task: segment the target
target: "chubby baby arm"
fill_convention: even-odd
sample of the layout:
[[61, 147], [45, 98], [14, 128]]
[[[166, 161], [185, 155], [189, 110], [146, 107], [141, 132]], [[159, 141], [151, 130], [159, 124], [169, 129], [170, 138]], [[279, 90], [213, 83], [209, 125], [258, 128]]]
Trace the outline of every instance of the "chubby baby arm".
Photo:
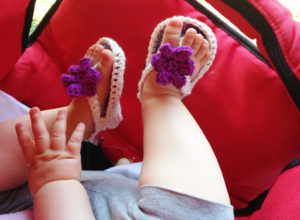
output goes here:
[[15, 125], [17, 134], [22, 150], [24, 156], [28, 164], [29, 174], [28, 181], [30, 190], [34, 198], [34, 210], [36, 219], [94, 219], [93, 213], [89, 202], [87, 194], [80, 182], [81, 176], [81, 165], [80, 150], [85, 126], [82, 122], [77, 126], [70, 138], [70, 140], [66, 140], [66, 111], [63, 110], [59, 111], [51, 132], [49, 133], [43, 120], [39, 109], [35, 107], [30, 110], [30, 114], [32, 133], [19, 123]]

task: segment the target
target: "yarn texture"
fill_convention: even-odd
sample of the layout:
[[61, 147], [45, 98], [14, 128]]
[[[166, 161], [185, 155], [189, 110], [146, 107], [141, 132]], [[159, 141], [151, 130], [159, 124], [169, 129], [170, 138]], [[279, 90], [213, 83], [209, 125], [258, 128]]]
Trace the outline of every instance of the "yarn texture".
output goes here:
[[86, 58], [81, 58], [78, 65], [71, 65], [68, 70], [69, 74], [62, 74], [62, 81], [63, 85], [67, 88], [67, 93], [70, 97], [87, 96], [93, 96], [96, 94], [97, 90], [97, 85], [101, 77], [99, 72], [98, 70], [91, 67], [91, 63], [89, 58], [85, 57]]
[[78, 65], [71, 65], [68, 70], [70, 74], [62, 74], [62, 82], [65, 87], [67, 87], [67, 93], [70, 97], [87, 96], [88, 103], [90, 107], [91, 112], [94, 123], [94, 131], [88, 139], [91, 142], [97, 145], [98, 141], [97, 134], [103, 130], [116, 128], [123, 119], [121, 111], [120, 100], [123, 87], [123, 79], [125, 67], [125, 56], [123, 51], [115, 41], [109, 38], [99, 38], [97, 43], [112, 51], [114, 55], [114, 60], [111, 78], [110, 91], [108, 101], [106, 108], [105, 116], [101, 116], [103, 111], [100, 106], [99, 99], [97, 93], [97, 86], [101, 77], [99, 71], [91, 66], [90, 58], [81, 58]]
[[[210, 28], [206, 24], [195, 19], [189, 17], [179, 16], [175, 16], [172, 18], [180, 18], [183, 22], [182, 37], [185, 33], [189, 28], [193, 28], [207, 40], [210, 46], [209, 48], [210, 56], [208, 60], [201, 69], [199, 73], [193, 73], [198, 75], [191, 80], [190, 74], [184, 75], [185, 81], [182, 77], [182, 74], [179, 76], [178, 72], [173, 72], [174, 83], [177, 88], [181, 90], [182, 99], [191, 93], [193, 88], [197, 82], [208, 70], [211, 66], [215, 58], [216, 53], [217, 49], [217, 42], [214, 34]], [[165, 28], [167, 24], [171, 18], [168, 18], [157, 25], [154, 30], [151, 36], [150, 42], [148, 48], [148, 54], [146, 60], [146, 66], [142, 73], [141, 79], [138, 85], [138, 92], [137, 97], [141, 102], [141, 91], [143, 87], [145, 79], [151, 71], [155, 68], [152, 64], [152, 56], [158, 52], [158, 50], [164, 45], [160, 45]], [[156, 81], [161, 84], [168, 83], [170, 75], [168, 72], [163, 74], [158, 74]], [[182, 38], [181, 36], [180, 42], [178, 46], [181, 47]], [[172, 62], [170, 65], [170, 69], [172, 65], [178, 65]], [[183, 72], [184, 71], [189, 68], [184, 68]]]
[[122, 93], [124, 77], [125, 65], [125, 61], [126, 61], [124, 52], [121, 48], [115, 41], [110, 38], [103, 37], [98, 40], [97, 43], [104, 46], [104, 47], [109, 49], [113, 52], [114, 56], [114, 60], [112, 73], [111, 78], [110, 90], [108, 102], [106, 108], [105, 116], [101, 117], [101, 113], [102, 111], [97, 94], [91, 97], [87, 97], [90, 107], [95, 127], [94, 131], [91, 135], [88, 140], [96, 145], [98, 142], [97, 134], [102, 131], [108, 129], [112, 129], [116, 128], [123, 119], [120, 102], [120, 98]]
[[191, 76], [193, 73], [195, 68], [194, 65], [194, 61], [189, 57], [193, 54], [193, 50], [187, 46], [181, 46], [177, 48], [173, 48], [170, 43], [166, 43], [162, 44], [159, 50], [159, 53], [152, 55], [151, 63], [155, 71], [157, 71], [156, 80], [157, 84], [166, 85], [172, 83], [176, 88], [181, 89], [185, 85], [187, 80], [185, 76]]

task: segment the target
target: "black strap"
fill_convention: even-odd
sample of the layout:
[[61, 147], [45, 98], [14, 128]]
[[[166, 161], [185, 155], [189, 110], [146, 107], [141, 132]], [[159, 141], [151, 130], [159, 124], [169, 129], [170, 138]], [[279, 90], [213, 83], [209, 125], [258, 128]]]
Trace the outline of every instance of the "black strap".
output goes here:
[[287, 165], [285, 167], [281, 172], [281, 174], [284, 172], [297, 166], [300, 165], [300, 157], [298, 158], [297, 158], [292, 161]]
[[257, 196], [255, 199], [248, 203], [248, 206], [246, 208], [235, 210], [234, 213], [235, 217], [248, 216], [249, 216], [257, 210], [259, 210], [261, 207], [269, 191], [270, 190], [267, 190]]
[[[265, 48], [275, 68], [288, 91], [291, 97], [294, 101], [299, 110], [300, 108], [300, 81], [293, 72], [287, 63], [283, 55], [280, 45], [276, 36], [272, 28], [268, 22], [262, 14], [250, 3], [246, 0], [222, 0], [222, 2], [226, 4], [232, 8], [240, 14], [261, 34]], [[196, 9], [208, 17], [211, 21], [227, 33], [250, 51], [257, 57], [264, 62], [271, 66], [268, 61], [264, 58], [257, 48], [251, 42], [236, 31], [228, 25], [206, 8], [202, 4], [196, 0], [185, 0], [188, 2]]]
[[[270, 189], [269, 189], [267, 190], [266, 190], [260, 194], [253, 200], [250, 202], [249, 203], [247, 207], [242, 209], [236, 210], [235, 209], [234, 213], [236, 217], [247, 216], [251, 215], [251, 214], [260, 209], [265, 199], [268, 194]], [[297, 158], [292, 161], [287, 165], [285, 167], [281, 172], [281, 174], [284, 172], [297, 166], [300, 165], [300, 157], [298, 158]], [[273, 186], [269, 187], [272, 188], [272, 187]]]
[[51, 19], [55, 13], [59, 6], [62, 1], [63, 0], [56, 0], [56, 1], [50, 8], [41, 21], [33, 32], [29, 37], [26, 47], [28, 47], [32, 45], [35, 42], [42, 32]]
[[259, 59], [271, 67], [271, 65], [267, 59], [263, 56], [259, 50], [256, 45], [255, 45], [247, 38], [233, 28], [208, 9], [197, 0], [185, 0], [190, 4], [197, 10], [203, 14], [209, 19], [217, 26], [220, 28], [234, 39], [243, 46], [247, 49]]
[[278, 40], [273, 30], [268, 21], [253, 5], [246, 0], [221, 0], [223, 2], [236, 11], [248, 21], [252, 26], [255, 29], [259, 32], [261, 36], [266, 50], [276, 70], [288, 91], [291, 97], [294, 101], [299, 110], [300, 108], [300, 81], [293, 72], [286, 61], [282, 51]]
[[24, 52], [27, 47], [29, 38], [29, 34], [32, 21], [36, 0], [31, 0], [28, 5], [26, 11], [25, 19], [23, 29], [22, 36], [22, 40], [21, 44], [22, 48], [22, 53]]

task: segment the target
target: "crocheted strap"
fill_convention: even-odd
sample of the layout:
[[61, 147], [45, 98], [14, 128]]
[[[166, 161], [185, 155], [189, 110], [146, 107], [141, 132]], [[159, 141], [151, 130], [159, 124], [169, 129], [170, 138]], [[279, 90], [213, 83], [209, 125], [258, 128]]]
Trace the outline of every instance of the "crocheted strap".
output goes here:
[[107, 129], [111, 129], [116, 128], [123, 119], [121, 111], [121, 108], [119, 100], [122, 93], [123, 83], [123, 78], [125, 67], [125, 56], [123, 51], [119, 45], [113, 40], [109, 38], [103, 37], [98, 40], [97, 43], [103, 46], [103, 47], [112, 51], [114, 55], [113, 69], [111, 75], [111, 82], [108, 102], [106, 108], [105, 116], [101, 118], [101, 112], [102, 110], [99, 103], [97, 95], [88, 98], [87, 96], [95, 126], [95, 131], [91, 135], [88, 140], [96, 144], [98, 140], [96, 135], [101, 131]]
[[[197, 20], [188, 17], [180, 16], [175, 16], [172, 18], [180, 18], [183, 22], [183, 27], [181, 37], [178, 48], [181, 48], [182, 39], [186, 32], [189, 28], [193, 28], [206, 39], [209, 43], [210, 47], [209, 48], [210, 56], [208, 60], [193, 79], [191, 80], [190, 74], [179, 74], [177, 73], [173, 74], [173, 73], [177, 71], [171, 71], [172, 73], [172, 78], [170, 73], [162, 69], [163, 74], [159, 73], [157, 75], [156, 81], [160, 84], [166, 84], [171, 83], [179, 89], [180, 89], [183, 98], [190, 94], [193, 88], [197, 82], [207, 71], [213, 63], [215, 57], [217, 46], [216, 39], [211, 29], [205, 24]], [[162, 22], [157, 25], [152, 34], [148, 49], [148, 54], [146, 60], [146, 66], [142, 74], [141, 79], [138, 86], [139, 88], [137, 96], [141, 102], [141, 91], [146, 77], [153, 69], [159, 72], [156, 68], [161, 65], [153, 64], [153, 60], [159, 59], [155, 56], [153, 58], [153, 54], [161, 53], [160, 48], [165, 46], [161, 45], [161, 44], [166, 25], [171, 18], [168, 18]], [[188, 64], [182, 70], [187, 72], [193, 68], [188, 58], [186, 61]], [[169, 63], [165, 69], [173, 69], [173, 62], [169, 65], [170, 60], [162, 62], [163, 61], [155, 61], [156, 62]], [[167, 64], [161, 64], [163, 66]]]
[[99, 132], [108, 128], [111, 129], [116, 128], [123, 118], [121, 112], [121, 108], [119, 100], [122, 92], [123, 84], [123, 78], [125, 67], [125, 56], [123, 51], [115, 41], [109, 38], [99, 38], [97, 43], [103, 46], [104, 48], [112, 51], [114, 55], [114, 59], [108, 104], [107, 104], [105, 116], [101, 118], [101, 108], [97, 94], [97, 85], [101, 77], [99, 71], [96, 70], [97, 64], [92, 67], [89, 57], [80, 59], [79, 64], [70, 66], [68, 70], [69, 74], [62, 74], [62, 83], [67, 89], [67, 93], [70, 97], [87, 96], [88, 104], [89, 104], [94, 123], [95, 130], [91, 135], [88, 140], [97, 145], [97, 139], [96, 137]]
[[191, 76], [193, 73], [195, 68], [194, 63], [190, 56], [193, 54], [193, 50], [187, 46], [180, 46], [176, 48], [173, 48], [170, 43], [162, 44], [157, 54], [153, 54], [151, 59], [151, 63], [155, 71], [157, 71], [156, 80], [157, 84], [166, 85], [172, 83], [176, 88], [180, 89], [187, 83], [186, 76]]
[[84, 96], [88, 96], [90, 97], [95, 95], [97, 91], [97, 85], [101, 77], [99, 71], [93, 67], [91, 65], [90, 59], [86, 57], [80, 59], [78, 65], [71, 65], [68, 70], [69, 74], [62, 74], [62, 81], [63, 85], [67, 88], [67, 92], [68, 96], [72, 97]]

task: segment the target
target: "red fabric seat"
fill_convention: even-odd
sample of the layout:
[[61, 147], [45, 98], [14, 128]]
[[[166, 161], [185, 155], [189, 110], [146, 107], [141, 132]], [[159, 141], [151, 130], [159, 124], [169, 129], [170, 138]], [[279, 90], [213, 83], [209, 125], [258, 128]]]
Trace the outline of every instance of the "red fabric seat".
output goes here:
[[[237, 209], [242, 208], [260, 193], [269, 188], [280, 172], [283, 166], [300, 154], [299, 144], [300, 140], [300, 116], [296, 106], [276, 71], [260, 60], [186, 2], [182, 0], [159, 0], [147, 1], [133, 0], [129, 1], [117, 0], [104, 1], [64, 0], [36, 43], [25, 51], [12, 70], [0, 83], [0, 88], [29, 106], [38, 106], [43, 109], [63, 106], [70, 102], [61, 83], [60, 76], [70, 64], [77, 63], [78, 59], [83, 56], [88, 46], [97, 41], [99, 37], [106, 36], [115, 39], [123, 49], [127, 58], [125, 77], [124, 91], [121, 100], [124, 120], [117, 129], [100, 133], [104, 137], [103, 150], [111, 160], [115, 161], [121, 157], [127, 157], [135, 161], [142, 161], [142, 124], [139, 100], [136, 98], [137, 86], [144, 65], [151, 33], [158, 22], [174, 15], [190, 16], [206, 23], [213, 29], [218, 41], [218, 48], [215, 62], [209, 71], [195, 87], [192, 95], [187, 97], [184, 102], [200, 125], [212, 146], [220, 163], [230, 195], [232, 203]], [[300, 28], [293, 27], [298, 31], [288, 33], [297, 34], [290, 38], [291, 48], [285, 46], [284, 55], [289, 59], [288, 48], [294, 53], [299, 46], [295, 44], [295, 38], [299, 39], [298, 32]], [[298, 78], [300, 65], [291, 58], [290, 62]], [[264, 5], [266, 12], [274, 9]], [[281, 19], [288, 19], [280, 12]], [[280, 11], [285, 9], [277, 7]]]
[[245, 220], [268, 219], [286, 220], [289, 219], [300, 219], [300, 198], [299, 194], [300, 190], [300, 186], [299, 182], [300, 176], [300, 165], [286, 171], [281, 175], [277, 178], [274, 184], [268, 193], [262, 205], [261, 209], [255, 212], [251, 216], [243, 217], [239, 217], [235, 220]]
[[0, 81], [8, 73], [15, 64], [18, 59], [21, 55], [22, 49], [22, 33], [25, 20], [26, 13], [26, 9], [30, 0], [21, 0], [17, 1], [0, 1], [0, 28], [1, 32], [0, 41], [0, 46], [1, 50], [0, 57]]

